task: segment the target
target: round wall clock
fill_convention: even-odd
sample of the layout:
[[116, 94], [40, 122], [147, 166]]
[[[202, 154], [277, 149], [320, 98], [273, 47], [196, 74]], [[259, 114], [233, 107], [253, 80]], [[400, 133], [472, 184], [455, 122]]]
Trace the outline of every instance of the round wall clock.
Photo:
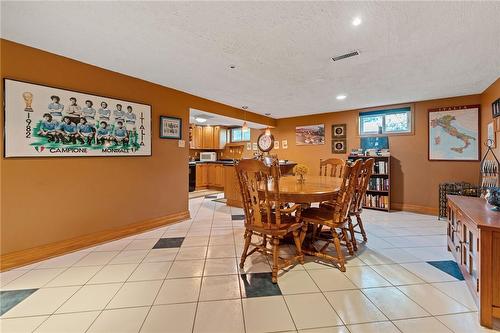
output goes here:
[[272, 134], [268, 135], [265, 134], [265, 133], [261, 133], [263, 134], [260, 134], [257, 141], [258, 147], [262, 152], [269, 152], [274, 146], [274, 137]]

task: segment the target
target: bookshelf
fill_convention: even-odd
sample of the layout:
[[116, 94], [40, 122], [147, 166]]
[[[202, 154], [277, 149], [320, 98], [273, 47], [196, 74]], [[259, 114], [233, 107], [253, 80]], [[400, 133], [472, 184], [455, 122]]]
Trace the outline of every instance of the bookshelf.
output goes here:
[[353, 161], [357, 159], [368, 160], [366, 159], [372, 158], [375, 160], [373, 173], [370, 178], [369, 185], [364, 199], [363, 200], [363, 208], [390, 212], [391, 184], [390, 185], [391, 173], [391, 160], [390, 156], [362, 156], [350, 155], [347, 160]]

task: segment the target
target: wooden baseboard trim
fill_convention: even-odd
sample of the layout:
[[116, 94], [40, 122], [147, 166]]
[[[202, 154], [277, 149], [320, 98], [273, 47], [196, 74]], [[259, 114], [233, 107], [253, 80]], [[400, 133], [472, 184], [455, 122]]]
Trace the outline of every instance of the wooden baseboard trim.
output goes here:
[[394, 210], [406, 211], [424, 214], [429, 215], [433, 215], [437, 216], [438, 212], [438, 208], [424, 206], [408, 204], [400, 203], [391, 203], [391, 209]]
[[128, 225], [123, 227], [110, 229], [70, 239], [44, 245], [24, 250], [4, 254], [0, 256], [0, 271], [3, 271], [22, 266], [79, 250], [106, 242], [126, 237], [166, 225], [182, 221], [190, 218], [189, 210], [183, 212], [177, 213], [136, 223]]

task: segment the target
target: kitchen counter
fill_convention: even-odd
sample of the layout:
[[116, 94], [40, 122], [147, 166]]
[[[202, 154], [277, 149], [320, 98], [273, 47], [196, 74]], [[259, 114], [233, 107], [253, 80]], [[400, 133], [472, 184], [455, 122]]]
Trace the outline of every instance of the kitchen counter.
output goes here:
[[[232, 160], [218, 160], [216, 161], [191, 161], [190, 160], [189, 165], [203, 164], [220, 164], [230, 166], [234, 166], [234, 161]], [[292, 167], [292, 168], [298, 163], [296, 163], [292, 161], [284, 160], [280, 160], [279, 165], [281, 166]]]

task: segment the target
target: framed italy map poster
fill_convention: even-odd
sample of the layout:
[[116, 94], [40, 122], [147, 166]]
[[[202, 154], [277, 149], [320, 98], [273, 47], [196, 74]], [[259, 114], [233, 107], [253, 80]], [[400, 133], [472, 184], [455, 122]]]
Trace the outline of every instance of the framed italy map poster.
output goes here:
[[479, 127], [480, 105], [468, 105], [464, 106], [447, 107], [435, 109], [430, 109], [428, 113], [429, 128], [428, 147], [428, 156], [429, 160], [440, 161], [479, 161], [480, 157], [479, 149], [480, 145], [480, 132]]
[[151, 106], [144, 104], [57, 88], [26, 82], [9, 79], [4, 79], [4, 114], [5, 124], [4, 153], [6, 158], [13, 157], [36, 157], [101, 156], [105, 157], [114, 156], [151, 156]]

